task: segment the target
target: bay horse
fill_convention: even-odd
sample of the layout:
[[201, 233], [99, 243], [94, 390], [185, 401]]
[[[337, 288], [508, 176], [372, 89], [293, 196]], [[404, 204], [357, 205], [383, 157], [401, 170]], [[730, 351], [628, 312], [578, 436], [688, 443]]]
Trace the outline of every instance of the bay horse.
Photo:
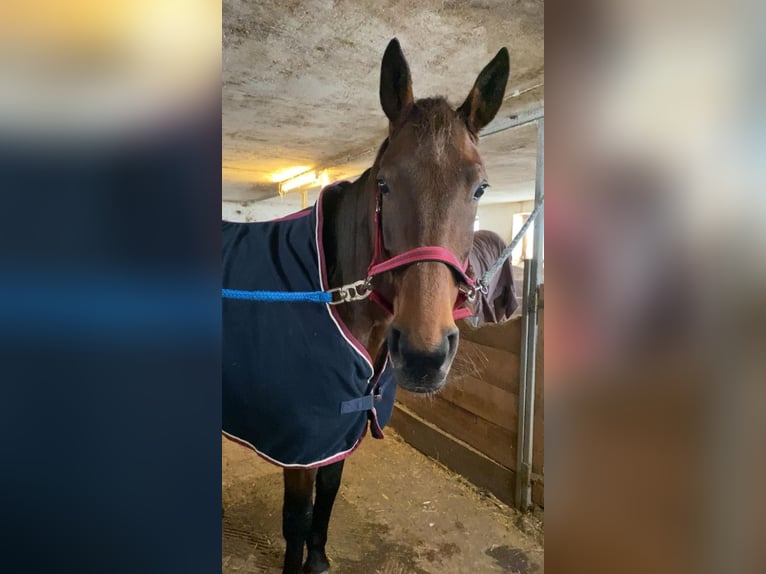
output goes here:
[[283, 530], [286, 546], [282, 574], [329, 572], [329, 561], [325, 551], [330, 514], [340, 485], [344, 461], [369, 429], [377, 439], [390, 416], [397, 386], [415, 393], [434, 393], [444, 385], [459, 344], [455, 318], [466, 316], [465, 292], [471, 281], [466, 272], [478, 202], [489, 184], [477, 146], [480, 130], [492, 120], [502, 104], [509, 73], [509, 53], [504, 47], [481, 72], [463, 104], [454, 110], [444, 98], [414, 99], [410, 70], [396, 38], [386, 48], [381, 65], [380, 102], [390, 127], [372, 166], [353, 182], [337, 184], [323, 190], [314, 206], [272, 223], [223, 223], [223, 283], [226, 288], [246, 290], [327, 291], [348, 285], [353, 296], [341, 305], [311, 302], [270, 303], [223, 300], [223, 433], [229, 438], [250, 447], [266, 459], [284, 468]]

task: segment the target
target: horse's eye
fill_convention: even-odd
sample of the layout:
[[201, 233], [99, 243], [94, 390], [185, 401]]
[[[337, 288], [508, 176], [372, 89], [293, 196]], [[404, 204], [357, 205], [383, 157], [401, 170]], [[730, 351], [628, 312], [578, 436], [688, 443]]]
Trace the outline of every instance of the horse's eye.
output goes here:
[[377, 181], [378, 190], [384, 195], [390, 192], [389, 188], [387, 184], [383, 179], [379, 178]]
[[475, 190], [473, 195], [473, 199], [474, 201], [478, 201], [484, 194], [489, 185], [487, 182], [482, 182]]

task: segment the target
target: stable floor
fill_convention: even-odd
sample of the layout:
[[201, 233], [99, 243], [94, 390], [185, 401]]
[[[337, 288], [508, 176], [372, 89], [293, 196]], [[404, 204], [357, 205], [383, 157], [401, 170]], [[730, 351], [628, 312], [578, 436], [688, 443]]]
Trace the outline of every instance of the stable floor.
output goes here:
[[[403, 442], [392, 429], [386, 429], [386, 440], [374, 440], [368, 437], [346, 463], [342, 485], [333, 511], [327, 552], [332, 563], [331, 574], [426, 574], [543, 573], [542, 529], [537, 517], [520, 514], [489, 496], [483, 494], [465, 481]], [[263, 461], [250, 450], [223, 439], [222, 492], [224, 511], [222, 573], [256, 573], [279, 574], [282, 559], [281, 514], [282, 483], [281, 470]]]

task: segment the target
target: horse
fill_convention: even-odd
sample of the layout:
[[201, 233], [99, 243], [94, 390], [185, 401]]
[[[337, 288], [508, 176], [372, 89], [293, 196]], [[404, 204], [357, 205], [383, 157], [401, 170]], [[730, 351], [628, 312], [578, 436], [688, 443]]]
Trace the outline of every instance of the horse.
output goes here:
[[472, 282], [466, 274], [478, 202], [488, 187], [486, 172], [478, 150], [479, 134], [501, 108], [509, 73], [509, 53], [505, 47], [483, 68], [462, 105], [455, 109], [442, 97], [414, 99], [410, 69], [396, 37], [387, 46], [381, 62], [380, 101], [389, 130], [371, 166], [355, 181], [332, 185], [322, 191], [315, 205], [281, 220], [262, 223], [223, 223], [224, 286], [233, 289], [281, 289], [285, 291], [322, 291], [334, 293], [332, 303], [302, 302], [271, 303], [223, 299], [223, 433], [284, 469], [283, 532], [285, 543], [283, 574], [329, 572], [330, 564], [325, 549], [332, 507], [341, 482], [344, 460], [358, 445], [368, 429], [378, 439], [391, 412], [397, 387], [416, 393], [435, 393], [444, 385], [457, 350], [459, 334], [454, 319], [471, 315], [465, 301]]

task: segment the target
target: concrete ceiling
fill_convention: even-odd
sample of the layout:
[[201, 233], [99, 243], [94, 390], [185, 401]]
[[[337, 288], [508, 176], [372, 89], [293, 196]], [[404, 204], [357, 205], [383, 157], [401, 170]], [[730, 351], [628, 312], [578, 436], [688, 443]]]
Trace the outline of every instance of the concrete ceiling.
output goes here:
[[[493, 126], [542, 103], [544, 76], [543, 47], [543, 2], [538, 0], [295, 0], [223, 0], [223, 200], [262, 203], [263, 209], [281, 213], [301, 206], [300, 192], [279, 200], [273, 174], [294, 167], [329, 170], [330, 180], [353, 178], [370, 165], [388, 127], [378, 99], [380, 60], [390, 38], [398, 36], [410, 65], [416, 98], [441, 95], [458, 106], [465, 98], [479, 72], [502, 46], [508, 47], [511, 55], [511, 76], [504, 103]], [[536, 129], [531, 125], [486, 136], [480, 145], [492, 188], [485, 198], [489, 202], [531, 199], [534, 185]], [[319, 190], [311, 189], [309, 202]]]

